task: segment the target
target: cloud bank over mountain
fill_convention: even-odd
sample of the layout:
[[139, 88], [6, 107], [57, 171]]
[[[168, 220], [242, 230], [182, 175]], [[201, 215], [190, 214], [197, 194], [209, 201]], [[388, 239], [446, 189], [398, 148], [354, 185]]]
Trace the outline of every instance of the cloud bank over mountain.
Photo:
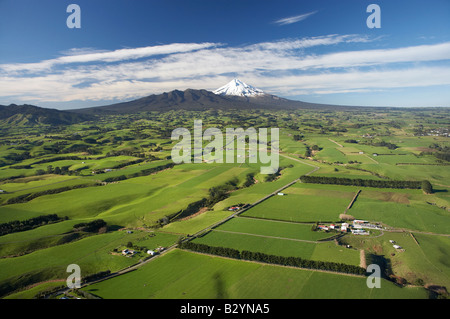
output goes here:
[[[383, 38], [354, 34], [331, 34], [323, 36], [285, 39], [234, 46], [217, 42], [164, 44], [137, 48], [124, 48], [110, 51], [85, 48], [77, 48], [61, 53], [59, 57], [32, 63], [16, 63], [0, 64], [0, 101], [35, 103], [52, 102], [122, 100], [179, 89], [202, 89], [213, 90], [237, 76], [270, 94], [289, 98], [309, 94], [332, 94], [354, 92], [373, 92], [395, 88], [412, 88], [450, 85], [450, 42], [390, 48], [383, 46]], [[368, 43], [379, 43], [381, 48], [364, 47]]]

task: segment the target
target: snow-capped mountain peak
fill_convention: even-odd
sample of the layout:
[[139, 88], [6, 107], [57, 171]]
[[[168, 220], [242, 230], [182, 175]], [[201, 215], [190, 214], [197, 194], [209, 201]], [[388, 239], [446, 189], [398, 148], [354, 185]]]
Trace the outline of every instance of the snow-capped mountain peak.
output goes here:
[[230, 95], [248, 97], [253, 97], [262, 95], [266, 94], [261, 90], [254, 87], [243, 82], [238, 79], [233, 79], [232, 81], [212, 92], [218, 95]]

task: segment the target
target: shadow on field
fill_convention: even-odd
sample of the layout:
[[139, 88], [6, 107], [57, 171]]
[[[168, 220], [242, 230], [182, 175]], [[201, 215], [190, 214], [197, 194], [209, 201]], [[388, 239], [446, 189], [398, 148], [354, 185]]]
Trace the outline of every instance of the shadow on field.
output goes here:
[[218, 272], [214, 274], [213, 279], [216, 291], [216, 299], [228, 299], [227, 294], [221, 274]]

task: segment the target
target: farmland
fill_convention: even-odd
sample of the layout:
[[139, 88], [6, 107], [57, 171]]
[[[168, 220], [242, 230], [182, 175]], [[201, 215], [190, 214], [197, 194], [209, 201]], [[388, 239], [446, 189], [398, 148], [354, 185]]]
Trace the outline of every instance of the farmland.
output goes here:
[[[0, 294], [6, 298], [29, 298], [57, 287], [67, 278], [66, 266], [78, 264], [84, 277], [107, 271], [121, 275], [87, 286], [82, 290], [104, 298], [416, 298], [437, 297], [428, 287], [450, 287], [450, 262], [448, 257], [450, 228], [448, 163], [437, 156], [449, 146], [448, 137], [418, 134], [418, 123], [430, 129], [444, 125], [445, 110], [428, 110], [429, 119], [423, 120], [420, 111], [402, 111], [402, 123], [390, 130], [389, 121], [400, 113], [370, 110], [357, 112], [351, 117], [341, 111], [276, 111], [240, 112], [226, 111], [206, 112], [184, 111], [154, 112], [131, 115], [106, 115], [96, 121], [63, 126], [12, 127], [4, 124], [0, 138], [0, 224], [21, 223], [49, 214], [56, 214], [61, 220], [29, 229], [13, 231], [0, 237]], [[280, 127], [280, 170], [273, 175], [261, 174], [262, 160], [230, 163], [172, 163], [171, 151], [176, 142], [170, 139], [170, 132], [179, 124], [191, 129], [194, 119], [202, 119], [204, 127]], [[379, 262], [383, 265], [382, 289], [367, 289], [364, 276], [351, 276], [341, 271], [330, 272], [209, 255], [175, 247], [184, 242], [288, 258], [358, 267]], [[300, 177], [305, 175], [319, 178], [334, 177], [353, 180], [430, 182], [434, 191], [429, 194], [420, 189], [388, 188], [301, 182]], [[327, 227], [352, 222], [344, 215], [373, 224], [380, 228], [369, 230], [368, 235], [358, 235]], [[102, 220], [107, 225], [93, 231], [79, 226]], [[154, 258], [146, 252], [158, 247], [171, 248]], [[126, 257], [121, 253], [125, 249], [134, 250], [134, 255]], [[399, 244], [403, 249], [393, 248], [390, 239]], [[441, 288], [439, 297], [447, 297]], [[131, 266], [138, 270], [128, 272]]]
[[[272, 266], [227, 259], [197, 254], [176, 250], [136, 271], [86, 288], [86, 290], [107, 298], [113, 298], [117, 295], [113, 292], [121, 289], [123, 298], [178, 298], [182, 299], [203, 298], [234, 298], [239, 299], [258, 298], [375, 298], [426, 298], [426, 294], [423, 290], [416, 288], [399, 288], [388, 282], [382, 282], [384, 295], [380, 295], [367, 289], [364, 278], [354, 277], [343, 277], [339, 275]], [[317, 293], [316, 286], [327, 287], [325, 295]], [[272, 289], [265, 289], [269, 285]]]

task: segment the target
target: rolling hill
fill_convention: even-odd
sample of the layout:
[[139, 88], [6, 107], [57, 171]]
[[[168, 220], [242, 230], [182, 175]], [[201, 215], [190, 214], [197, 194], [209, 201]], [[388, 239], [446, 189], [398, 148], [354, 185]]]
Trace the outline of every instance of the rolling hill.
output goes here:
[[0, 104], [0, 124], [11, 125], [25, 125], [30, 126], [42, 124], [53, 125], [62, 125], [79, 123], [80, 122], [92, 120], [92, 116], [65, 111], [62, 111], [54, 109], [43, 108], [31, 105], [21, 105], [11, 104], [7, 106]]

